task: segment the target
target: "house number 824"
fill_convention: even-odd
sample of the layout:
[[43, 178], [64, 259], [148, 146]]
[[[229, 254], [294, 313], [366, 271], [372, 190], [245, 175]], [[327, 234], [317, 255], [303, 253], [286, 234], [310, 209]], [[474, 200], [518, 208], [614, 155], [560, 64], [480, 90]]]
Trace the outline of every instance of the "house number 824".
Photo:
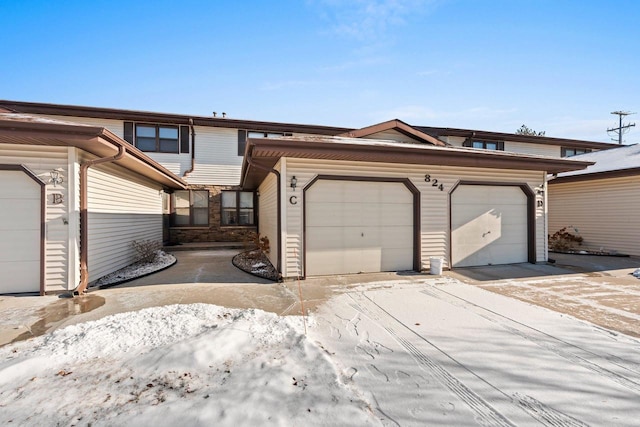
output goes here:
[[438, 182], [438, 179], [432, 179], [430, 174], [425, 174], [425, 182], [431, 182], [431, 186], [434, 187], [438, 188], [441, 191], [445, 190], [443, 184]]

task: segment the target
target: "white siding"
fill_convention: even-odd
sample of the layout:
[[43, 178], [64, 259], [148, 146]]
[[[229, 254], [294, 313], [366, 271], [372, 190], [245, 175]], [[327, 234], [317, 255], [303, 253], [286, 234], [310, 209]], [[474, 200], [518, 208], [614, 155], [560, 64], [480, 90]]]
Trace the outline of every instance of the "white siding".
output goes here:
[[[51, 169], [61, 168], [64, 182], [55, 186], [51, 184], [46, 185], [45, 236], [45, 292], [66, 290], [76, 285], [69, 283], [68, 273], [69, 255], [68, 246], [70, 233], [75, 233], [66, 223], [71, 215], [77, 215], [77, 212], [69, 210], [69, 195], [67, 187], [70, 180], [68, 170], [67, 156], [68, 152], [66, 147], [56, 147], [4, 144], [0, 144], [0, 164], [23, 164], [44, 181], [48, 182]], [[53, 194], [62, 194], [63, 202], [59, 204], [52, 204]]]
[[637, 219], [640, 208], [640, 175], [629, 177], [623, 177], [549, 185], [549, 234], [553, 234], [560, 229], [567, 226], [575, 226], [578, 230], [578, 234], [584, 238], [583, 246], [596, 249], [614, 250], [628, 255], [640, 256], [640, 223]]
[[505, 141], [504, 145], [505, 151], [510, 152], [522, 154], [528, 154], [546, 156], [557, 157], [561, 157], [561, 146], [527, 143], [519, 142]]
[[[287, 158], [287, 165], [283, 180], [288, 183], [294, 174], [298, 181], [298, 188], [295, 193], [287, 184], [284, 197], [286, 209], [286, 220], [284, 224], [286, 235], [285, 246], [285, 258], [283, 276], [288, 277], [295, 277], [297, 260], [295, 254], [302, 254], [302, 224], [303, 210], [302, 189], [317, 175], [334, 175], [409, 178], [421, 193], [421, 269], [429, 269], [429, 257], [436, 256], [443, 257], [447, 267], [450, 259], [449, 248], [449, 192], [458, 181], [473, 181], [527, 183], [531, 189], [544, 183], [544, 173], [536, 171], [525, 171], [434, 166], [400, 165], [394, 164], [336, 161], [323, 161]], [[538, 262], [546, 261], [545, 206], [536, 208], [536, 258]], [[444, 191], [440, 191], [429, 182], [425, 182], [425, 174], [429, 174], [432, 180], [437, 178], [439, 183], [444, 184]], [[298, 196], [298, 205], [291, 205], [288, 201], [292, 195]], [[543, 196], [538, 194], [537, 199], [543, 202]]]
[[259, 216], [259, 232], [261, 237], [268, 237], [270, 244], [270, 252], [267, 254], [273, 265], [276, 266], [278, 254], [277, 249], [278, 234], [277, 227], [278, 212], [277, 205], [277, 179], [275, 175], [270, 173], [262, 183], [259, 188], [259, 204], [258, 208]]
[[111, 164], [94, 166], [89, 169], [88, 191], [89, 251], [88, 257], [89, 279], [92, 282], [109, 273], [131, 264], [134, 260], [135, 253], [131, 245], [133, 240], [153, 240], [162, 242], [162, 205], [161, 186]]
[[[561, 147], [559, 146], [542, 144], [527, 143], [510, 141], [504, 141], [504, 151], [522, 154], [527, 154], [548, 156], [555, 157], [561, 157]], [[448, 136], [443, 138], [449, 144], [456, 147], [463, 147], [463, 142], [467, 139], [464, 137]]]

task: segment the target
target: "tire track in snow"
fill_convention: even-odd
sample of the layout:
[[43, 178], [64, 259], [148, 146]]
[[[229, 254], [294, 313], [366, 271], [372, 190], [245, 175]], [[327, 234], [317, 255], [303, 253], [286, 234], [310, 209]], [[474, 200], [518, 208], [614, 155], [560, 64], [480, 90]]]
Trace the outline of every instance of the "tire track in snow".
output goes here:
[[[599, 358], [603, 357], [588, 350], [567, 342], [527, 325], [471, 302], [438, 288], [432, 287], [419, 292], [426, 295], [472, 312], [514, 334], [567, 360], [589, 370], [639, 394], [640, 394], [640, 383], [584, 358], [574, 352], [572, 348]], [[603, 358], [611, 363], [632, 373], [638, 374], [638, 368], [625, 361], [618, 358]]]
[[477, 421], [483, 426], [515, 426], [487, 402], [469, 388], [444, 368], [417, 348], [397, 330], [390, 324], [397, 323], [404, 329], [408, 329], [414, 336], [415, 333], [363, 295], [358, 293], [349, 295], [353, 301], [352, 307], [375, 322], [386, 331], [423, 367], [427, 369], [436, 380], [454, 394], [472, 410]]
[[553, 409], [545, 405], [541, 402], [529, 396], [525, 396], [515, 393], [514, 397], [518, 405], [519, 406], [533, 417], [539, 419], [544, 419], [544, 425], [562, 427], [587, 427], [588, 425], [568, 415]]

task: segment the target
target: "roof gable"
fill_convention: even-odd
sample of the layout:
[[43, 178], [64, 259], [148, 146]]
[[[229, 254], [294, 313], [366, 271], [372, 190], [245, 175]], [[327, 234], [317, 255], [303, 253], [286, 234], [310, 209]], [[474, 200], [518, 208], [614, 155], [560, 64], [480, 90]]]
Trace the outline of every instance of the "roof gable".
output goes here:
[[337, 136], [353, 138], [364, 138], [371, 137], [376, 134], [390, 131], [394, 131], [406, 136], [420, 143], [425, 143], [437, 146], [446, 146], [447, 144], [434, 137], [423, 132], [398, 119], [388, 121], [363, 128], [346, 132]]

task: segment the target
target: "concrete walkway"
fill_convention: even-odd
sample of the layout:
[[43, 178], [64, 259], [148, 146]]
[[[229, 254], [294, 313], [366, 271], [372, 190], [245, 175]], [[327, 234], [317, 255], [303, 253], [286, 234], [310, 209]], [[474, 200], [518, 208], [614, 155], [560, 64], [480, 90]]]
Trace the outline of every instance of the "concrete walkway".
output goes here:
[[[176, 251], [177, 264], [164, 271], [111, 288], [100, 290], [89, 289], [88, 294], [71, 299], [61, 299], [56, 296], [0, 296], [0, 346], [19, 338], [23, 339], [65, 326], [101, 318], [108, 315], [156, 306], [184, 303], [207, 303], [234, 308], [254, 308], [282, 315], [298, 315], [302, 314], [301, 295], [305, 311], [314, 311], [326, 301], [337, 294], [348, 292], [363, 283], [387, 282], [392, 281], [417, 281], [425, 278], [425, 274], [410, 272], [363, 274], [312, 278], [299, 282], [276, 283], [255, 277], [237, 269], [230, 261], [239, 249]], [[556, 265], [539, 265], [525, 264], [458, 269], [444, 274], [470, 284], [498, 293], [575, 316], [608, 328], [640, 337], [640, 280], [629, 274], [640, 265], [640, 260], [635, 258], [596, 257], [554, 254]]]

